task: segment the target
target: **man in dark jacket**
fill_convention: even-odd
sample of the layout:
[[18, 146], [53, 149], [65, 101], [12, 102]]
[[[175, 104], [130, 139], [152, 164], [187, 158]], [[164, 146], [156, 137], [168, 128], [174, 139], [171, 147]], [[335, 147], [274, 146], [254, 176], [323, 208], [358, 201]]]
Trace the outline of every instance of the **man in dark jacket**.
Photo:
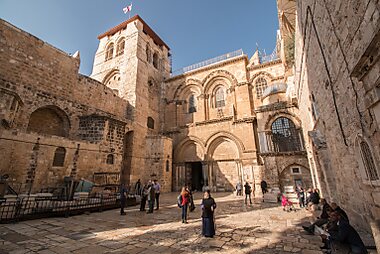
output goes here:
[[337, 221], [338, 231], [334, 232], [329, 232], [330, 236], [322, 234], [320, 238], [325, 239], [330, 243], [330, 245], [335, 243], [333, 242], [339, 242], [342, 244], [347, 245], [351, 248], [351, 253], [356, 254], [368, 254], [367, 250], [362, 240], [357, 232], [343, 217], [339, 212], [332, 212], [330, 215], [332, 220]]
[[337, 205], [338, 204], [334, 202], [332, 203], [331, 204], [331, 208], [334, 209], [332, 210], [337, 212], [341, 215], [342, 219], [344, 219], [349, 223], [348, 215], [346, 213], [341, 207]]
[[247, 181], [245, 185], [244, 184], [245, 192], [245, 204], [247, 204], [247, 198], [249, 197], [250, 204], [252, 204], [251, 198], [251, 194], [252, 190], [251, 187]]
[[120, 187], [120, 200], [121, 204], [120, 215], [126, 215], [125, 211], [124, 210], [126, 204], [127, 198], [127, 188], [126, 188], [124, 183], [122, 183]]

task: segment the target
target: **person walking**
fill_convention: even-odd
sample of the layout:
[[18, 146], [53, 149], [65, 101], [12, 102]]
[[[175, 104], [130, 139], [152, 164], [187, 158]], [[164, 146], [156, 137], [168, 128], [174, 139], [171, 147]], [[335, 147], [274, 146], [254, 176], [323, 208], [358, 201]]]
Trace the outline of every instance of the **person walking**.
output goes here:
[[299, 204], [300, 208], [306, 207], [305, 206], [305, 193], [304, 189], [300, 186], [297, 186], [297, 194], [299, 202]]
[[124, 210], [126, 204], [127, 198], [127, 190], [124, 183], [122, 183], [120, 187], [120, 202], [121, 206], [120, 211], [120, 215], [126, 215], [126, 214]]
[[214, 199], [211, 196], [209, 191], [205, 191], [204, 194], [201, 205], [202, 211], [202, 234], [206, 237], [210, 237], [212, 238], [215, 234], [214, 212], [216, 208], [216, 204]]
[[154, 210], [158, 210], [159, 208], [159, 203], [160, 189], [160, 185], [157, 180], [154, 180], [154, 184], [153, 186], [155, 190], [155, 195], [156, 209]]
[[187, 220], [187, 213], [190, 200], [190, 194], [187, 189], [186, 187], [182, 187], [181, 194], [181, 199], [182, 217], [182, 223], [188, 223]]
[[250, 204], [252, 204], [251, 197], [252, 188], [251, 187], [249, 183], [247, 181], [245, 185], [244, 184], [245, 192], [245, 204], [247, 204], [247, 198], [249, 197]]
[[240, 180], [236, 185], [236, 196], [242, 196], [242, 186]]
[[150, 180], [148, 190], [148, 196], [147, 201], [148, 199], [148, 205], [149, 209], [148, 209], [147, 213], [153, 213], [154, 204], [155, 200], [155, 190], [152, 182]]

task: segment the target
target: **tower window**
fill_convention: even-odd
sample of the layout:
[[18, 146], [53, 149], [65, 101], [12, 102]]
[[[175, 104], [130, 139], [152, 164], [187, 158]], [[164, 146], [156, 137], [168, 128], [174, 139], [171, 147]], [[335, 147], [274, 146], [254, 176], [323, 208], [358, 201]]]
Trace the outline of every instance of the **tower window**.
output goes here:
[[58, 147], [55, 152], [53, 162], [53, 166], [56, 167], [63, 167], [64, 165], [65, 156], [66, 152], [65, 148], [61, 147]]
[[256, 81], [255, 83], [256, 95], [259, 100], [261, 98], [264, 91], [268, 86], [267, 83], [266, 79], [262, 78], [264, 77], [259, 77]]
[[120, 55], [124, 54], [125, 42], [125, 40], [123, 39], [121, 40], [120, 40], [117, 46], [117, 49], [116, 56], [120, 56]]
[[146, 59], [148, 63], [151, 63], [152, 61], [152, 54], [150, 48], [150, 47], [148, 44], [146, 47]]
[[224, 91], [222, 87], [220, 87], [216, 90], [215, 95], [215, 104], [216, 108], [224, 107], [225, 106]]
[[108, 154], [106, 160], [106, 164], [110, 164], [108, 165], [114, 164], [114, 155], [112, 154]]
[[153, 55], [153, 65], [157, 70], [158, 68], [158, 55], [159, 54], [155, 53]]
[[113, 55], [114, 48], [114, 44], [112, 43], [110, 44], [109, 44], [106, 50], [105, 60], [107, 61], [111, 59], [112, 59]]
[[189, 107], [188, 111], [189, 113], [193, 113], [197, 111], [196, 104], [196, 99], [194, 94], [192, 94], [191, 96], [190, 94], [189, 101]]
[[148, 117], [147, 122], [147, 127], [150, 129], [154, 129], [154, 119], [152, 117]]

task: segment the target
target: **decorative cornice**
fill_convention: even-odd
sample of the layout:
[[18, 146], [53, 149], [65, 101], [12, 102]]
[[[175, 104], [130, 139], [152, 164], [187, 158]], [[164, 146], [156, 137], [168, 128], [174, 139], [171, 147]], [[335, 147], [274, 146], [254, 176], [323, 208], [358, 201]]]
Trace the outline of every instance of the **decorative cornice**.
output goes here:
[[255, 121], [256, 117], [250, 117], [248, 118], [238, 119], [233, 122], [233, 124], [249, 123], [253, 123]]
[[231, 117], [225, 117], [217, 119], [207, 120], [208, 121], [199, 122], [195, 123], [196, 126], [200, 126], [205, 125], [212, 124], [220, 122], [231, 121], [233, 118], [233, 116], [229, 116]]
[[250, 71], [259, 69], [269, 67], [267, 66], [272, 66], [277, 64], [281, 64], [282, 63], [281, 59], [279, 59], [274, 61], [263, 63], [264, 64], [254, 65], [250, 67], [247, 67], [247, 70]]
[[248, 59], [246, 55], [241, 55], [243, 56], [240, 56], [223, 61], [212, 65], [206, 66], [202, 68], [197, 69], [192, 71], [187, 72], [183, 74], [166, 79], [165, 82], [169, 82], [182, 78], [196, 74], [202, 72], [225, 66], [238, 61], [244, 60], [248, 63]]

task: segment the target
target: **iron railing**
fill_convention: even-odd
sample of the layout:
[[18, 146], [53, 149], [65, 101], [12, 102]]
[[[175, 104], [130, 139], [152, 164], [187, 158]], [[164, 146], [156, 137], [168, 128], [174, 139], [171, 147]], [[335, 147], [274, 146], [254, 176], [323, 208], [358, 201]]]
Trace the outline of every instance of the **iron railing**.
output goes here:
[[172, 77], [186, 73], [203, 67], [217, 63], [223, 61], [236, 57], [244, 55], [243, 50], [241, 49], [228, 53], [224, 54], [220, 56], [197, 63], [183, 68], [176, 70], [171, 73], [171, 77]]
[[[70, 201], [62, 200], [56, 197], [43, 197], [27, 196], [20, 198], [9, 199], [3, 198], [0, 199], [0, 223], [6, 223], [24, 220], [48, 217], [55, 217], [62, 216], [66, 217], [86, 212], [103, 211], [101, 210], [114, 209], [120, 207], [120, 200], [118, 195], [113, 194], [111, 195], [99, 195], [92, 197], [75, 199]], [[136, 199], [134, 198], [127, 198], [127, 205], [136, 205]]]

